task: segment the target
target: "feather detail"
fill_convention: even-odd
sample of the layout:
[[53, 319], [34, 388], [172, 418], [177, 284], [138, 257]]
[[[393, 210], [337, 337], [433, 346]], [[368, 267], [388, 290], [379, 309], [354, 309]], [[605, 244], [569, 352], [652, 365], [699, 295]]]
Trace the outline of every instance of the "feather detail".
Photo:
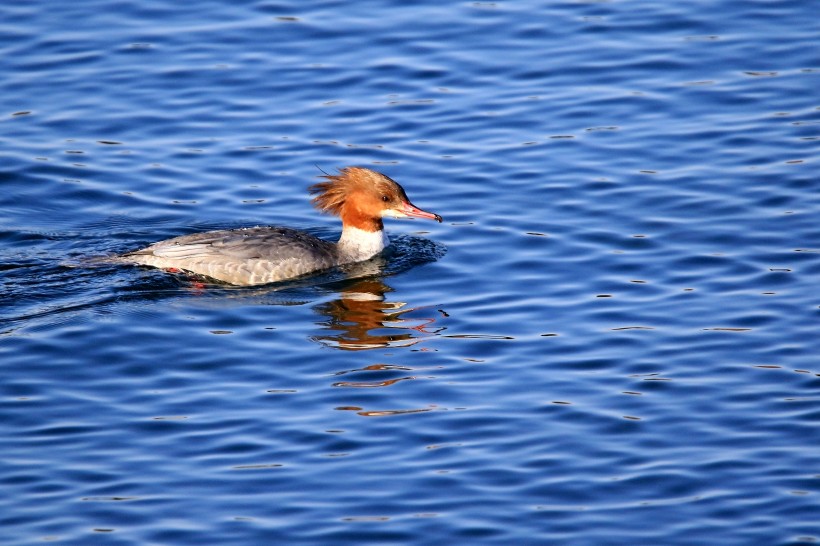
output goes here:
[[314, 184], [308, 190], [313, 196], [312, 203], [318, 210], [339, 216], [343, 216], [345, 206], [352, 196], [360, 196], [364, 194], [372, 194], [389, 196], [396, 193], [401, 200], [408, 201], [404, 190], [395, 181], [383, 174], [361, 167], [347, 167], [339, 170], [339, 174], [321, 176], [327, 181]]

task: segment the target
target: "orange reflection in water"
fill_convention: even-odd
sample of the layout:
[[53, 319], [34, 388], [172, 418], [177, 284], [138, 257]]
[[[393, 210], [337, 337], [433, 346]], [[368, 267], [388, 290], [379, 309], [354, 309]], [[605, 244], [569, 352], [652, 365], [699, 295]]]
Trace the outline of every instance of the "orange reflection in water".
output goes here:
[[398, 378], [380, 381], [363, 381], [357, 382], [349, 381], [332, 383], [334, 387], [343, 387], [366, 388], [384, 387], [392, 385], [402, 381], [418, 379], [414, 376], [407, 376]]
[[388, 347], [407, 347], [415, 345], [425, 338], [436, 334], [441, 329], [430, 329], [437, 319], [433, 317], [422, 319], [407, 319], [402, 316], [418, 309], [408, 308], [406, 302], [391, 302], [386, 300], [386, 294], [393, 290], [380, 279], [371, 278], [358, 281], [341, 291], [339, 299], [317, 305], [314, 310], [328, 318], [322, 324], [326, 334], [313, 336], [313, 340], [341, 349], [354, 351]]
[[367, 411], [360, 407], [352, 406], [341, 406], [334, 409], [341, 411], [356, 411], [357, 415], [369, 417], [374, 417], [391, 416], [409, 414], [421, 413], [433, 411], [440, 408], [433, 407], [405, 409], [383, 410], [373, 410]]

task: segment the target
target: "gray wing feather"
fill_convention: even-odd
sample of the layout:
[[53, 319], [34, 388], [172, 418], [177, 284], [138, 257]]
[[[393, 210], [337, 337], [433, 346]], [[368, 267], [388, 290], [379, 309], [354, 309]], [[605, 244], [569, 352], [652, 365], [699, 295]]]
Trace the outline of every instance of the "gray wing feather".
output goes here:
[[334, 244], [293, 229], [278, 227], [257, 227], [200, 233], [182, 236], [162, 241], [126, 255], [153, 255], [159, 257], [174, 259], [186, 259], [206, 257], [219, 255], [240, 260], [249, 259], [285, 259], [304, 256], [306, 250], [313, 252], [332, 254], [335, 249]]
[[182, 236], [159, 242], [140, 250], [122, 255], [126, 259], [158, 267], [178, 267], [237, 284], [254, 284], [278, 280], [333, 266], [336, 261], [336, 245], [300, 231], [282, 227], [256, 227], [231, 230], [213, 231]]

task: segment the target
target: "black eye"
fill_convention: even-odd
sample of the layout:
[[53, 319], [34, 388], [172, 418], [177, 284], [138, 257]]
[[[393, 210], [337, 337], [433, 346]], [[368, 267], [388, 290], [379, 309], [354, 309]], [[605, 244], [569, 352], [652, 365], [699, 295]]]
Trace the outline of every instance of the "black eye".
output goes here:
[[383, 202], [387, 202], [391, 201], [391, 198], [387, 195], [383, 195], [381, 199], [382, 199]]

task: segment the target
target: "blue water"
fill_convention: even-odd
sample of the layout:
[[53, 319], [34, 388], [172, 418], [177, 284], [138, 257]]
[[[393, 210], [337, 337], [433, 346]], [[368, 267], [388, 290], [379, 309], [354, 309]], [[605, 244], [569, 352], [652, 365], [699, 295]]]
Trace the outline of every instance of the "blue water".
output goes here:
[[[792, 545], [820, 542], [820, 178], [820, 30], [813, 2], [756, 1], [516, 2], [191, 2], [39, 1], [0, 4], [0, 490], [0, 545], [52, 543], [75, 545], [330, 544]], [[306, 190], [321, 171], [356, 164], [380, 170], [402, 183], [416, 206], [442, 214], [446, 222], [388, 221], [392, 251], [365, 265], [253, 290], [209, 285], [145, 268], [88, 265], [87, 258], [121, 252], [182, 233], [263, 224], [290, 225], [333, 239], [339, 223], [312, 210]]]

